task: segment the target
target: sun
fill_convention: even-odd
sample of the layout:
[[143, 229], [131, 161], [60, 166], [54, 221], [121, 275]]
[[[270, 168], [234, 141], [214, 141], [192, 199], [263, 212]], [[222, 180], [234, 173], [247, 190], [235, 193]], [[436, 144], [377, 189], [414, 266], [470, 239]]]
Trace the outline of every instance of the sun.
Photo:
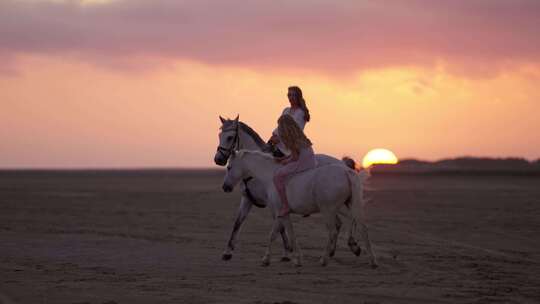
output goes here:
[[381, 149], [379, 148], [377, 149], [373, 149], [368, 152], [364, 157], [362, 163], [363, 168], [367, 168], [373, 165], [374, 164], [397, 164], [398, 160], [394, 153], [389, 150], [385, 149]]

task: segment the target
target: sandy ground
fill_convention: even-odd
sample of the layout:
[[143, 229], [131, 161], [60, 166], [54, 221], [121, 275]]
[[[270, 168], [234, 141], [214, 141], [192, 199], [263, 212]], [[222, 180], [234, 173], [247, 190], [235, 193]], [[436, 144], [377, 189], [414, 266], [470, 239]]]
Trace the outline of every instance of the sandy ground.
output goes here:
[[290, 262], [280, 262], [281, 244], [276, 242], [271, 266], [265, 268], [259, 265], [271, 224], [269, 210], [253, 209], [241, 233], [239, 245], [230, 261], [221, 261], [221, 255], [232, 226], [240, 193], [226, 194], [221, 191], [222, 172], [143, 171], [129, 172], [0, 173], [0, 303], [9, 303], [362, 303], [540, 303], [540, 178], [508, 177], [391, 177], [376, 176], [372, 178], [368, 195], [373, 200], [367, 207], [371, 236], [381, 267], [370, 269], [365, 252], [358, 258], [348, 251], [344, 238], [340, 239], [336, 256], [327, 267], [318, 266], [318, 258], [326, 241], [326, 234], [320, 217], [295, 218], [295, 226], [304, 257], [304, 267], [294, 268]]

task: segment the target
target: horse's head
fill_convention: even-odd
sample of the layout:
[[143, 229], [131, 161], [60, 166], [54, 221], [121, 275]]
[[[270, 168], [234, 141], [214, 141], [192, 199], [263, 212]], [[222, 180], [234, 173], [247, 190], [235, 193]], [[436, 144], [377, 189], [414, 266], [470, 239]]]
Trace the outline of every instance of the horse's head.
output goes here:
[[231, 192], [241, 179], [245, 178], [248, 174], [244, 163], [242, 159], [246, 151], [242, 150], [240, 151], [233, 151], [230, 156], [229, 161], [222, 188], [226, 192]]
[[226, 119], [220, 116], [220, 120], [222, 124], [220, 133], [219, 134], [219, 143], [214, 159], [215, 163], [220, 166], [225, 166], [229, 158], [234, 150], [240, 148], [237, 147], [239, 140], [239, 115], [234, 120]]

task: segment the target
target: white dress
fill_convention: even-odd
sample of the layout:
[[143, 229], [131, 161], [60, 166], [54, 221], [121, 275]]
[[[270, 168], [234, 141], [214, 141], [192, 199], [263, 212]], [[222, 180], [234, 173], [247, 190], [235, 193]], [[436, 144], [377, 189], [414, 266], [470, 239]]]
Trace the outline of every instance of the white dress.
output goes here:
[[[306, 123], [305, 118], [305, 112], [300, 108], [292, 109], [291, 107], [287, 107], [283, 110], [282, 115], [286, 114], [291, 116], [303, 132]], [[290, 155], [291, 151], [285, 147], [281, 140], [280, 141], [277, 145], [277, 146], [281, 152], [282, 151], [285, 155]], [[273, 134], [279, 137], [278, 127], [273, 132]]]

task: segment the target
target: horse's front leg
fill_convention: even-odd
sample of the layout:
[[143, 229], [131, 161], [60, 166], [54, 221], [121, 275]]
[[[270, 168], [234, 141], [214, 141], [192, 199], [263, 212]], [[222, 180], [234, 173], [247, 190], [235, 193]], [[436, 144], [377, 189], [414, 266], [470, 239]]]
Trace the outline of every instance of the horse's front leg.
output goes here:
[[234, 250], [238, 235], [239, 231], [251, 208], [252, 204], [248, 199], [243, 196], [241, 198], [240, 206], [238, 210], [236, 219], [229, 239], [225, 250], [222, 256], [222, 260], [230, 260], [232, 257], [232, 253]]
[[270, 263], [271, 252], [271, 248], [272, 244], [276, 237], [280, 227], [280, 223], [278, 219], [275, 219], [270, 233], [269, 241], [266, 252], [262, 259], [262, 265], [267, 267]]

